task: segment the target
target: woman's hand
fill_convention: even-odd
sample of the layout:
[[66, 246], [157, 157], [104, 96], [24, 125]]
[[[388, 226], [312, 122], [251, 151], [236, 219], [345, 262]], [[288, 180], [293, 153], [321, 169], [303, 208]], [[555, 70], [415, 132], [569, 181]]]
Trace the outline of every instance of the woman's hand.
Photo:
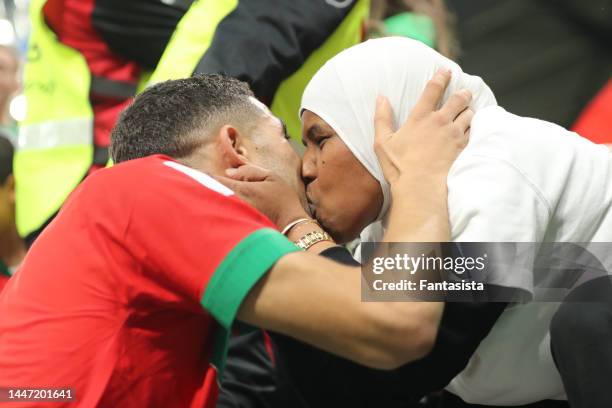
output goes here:
[[421, 97], [413, 109], [404, 125], [397, 131], [393, 132], [393, 111], [386, 97], [378, 97], [375, 118], [375, 149], [385, 177], [393, 189], [399, 185], [404, 189], [414, 184], [413, 188], [432, 183], [445, 187], [446, 176], [453, 162], [466, 145], [473, 113], [469, 108], [472, 96], [466, 89], [455, 92], [441, 108], [437, 110], [451, 77], [450, 71], [438, 71], [427, 84]]
[[451, 165], [468, 142], [469, 128], [474, 113], [468, 108], [472, 97], [468, 91], [462, 90], [454, 93], [442, 107], [437, 110], [450, 79], [450, 72], [438, 72], [428, 83], [421, 97], [410, 114], [405, 124], [397, 131], [393, 132], [393, 112], [386, 98], [379, 99], [375, 116], [375, 150], [386, 178], [391, 187], [392, 201], [390, 210], [387, 215], [389, 227], [385, 236], [384, 241], [442, 242], [450, 240], [450, 224], [448, 215], [446, 179]]
[[231, 189], [241, 198], [256, 208], [265, 215], [281, 230], [291, 222], [301, 218], [310, 218], [297, 192], [279, 176], [268, 170], [257, 166], [248, 164], [235, 169], [226, 170], [227, 177], [216, 177], [219, 181]]

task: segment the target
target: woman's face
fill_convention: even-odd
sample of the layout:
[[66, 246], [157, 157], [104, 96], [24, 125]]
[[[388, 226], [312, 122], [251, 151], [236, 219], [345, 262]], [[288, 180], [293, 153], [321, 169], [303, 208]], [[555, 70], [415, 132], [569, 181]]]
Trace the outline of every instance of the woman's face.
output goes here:
[[302, 137], [306, 150], [303, 158], [302, 175], [306, 188], [306, 194], [314, 215], [325, 230], [329, 232], [338, 243], [348, 242], [356, 238], [364, 228], [375, 220], [382, 206], [383, 198], [382, 190], [379, 183], [356, 158], [341, 139], [327, 123], [314, 113], [305, 110], [302, 115]]

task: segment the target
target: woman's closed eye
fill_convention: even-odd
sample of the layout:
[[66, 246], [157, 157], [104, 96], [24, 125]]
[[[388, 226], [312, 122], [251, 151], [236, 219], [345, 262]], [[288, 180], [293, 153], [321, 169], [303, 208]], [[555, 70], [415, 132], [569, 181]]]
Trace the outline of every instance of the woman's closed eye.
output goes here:
[[323, 148], [323, 147], [327, 140], [331, 138], [333, 136], [329, 135], [325, 135], [327, 136], [318, 136], [315, 141], [317, 146], [319, 147], [319, 149]]

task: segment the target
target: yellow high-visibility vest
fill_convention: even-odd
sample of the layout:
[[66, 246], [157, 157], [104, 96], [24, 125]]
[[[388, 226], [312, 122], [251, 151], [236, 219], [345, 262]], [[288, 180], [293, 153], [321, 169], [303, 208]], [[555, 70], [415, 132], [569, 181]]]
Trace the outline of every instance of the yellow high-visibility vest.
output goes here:
[[[166, 80], [190, 77], [199, 61], [211, 44], [217, 25], [238, 6], [238, 0], [196, 0], [179, 23], [149, 82], [156, 83]], [[359, 0], [342, 22], [320, 47], [313, 52], [299, 69], [281, 83], [272, 101], [271, 110], [286, 123], [289, 135], [299, 140], [301, 133], [301, 127], [298, 115], [298, 111], [302, 94], [307, 84], [319, 68], [329, 59], [341, 51], [362, 41], [363, 25], [369, 13], [370, 0]]]
[[[25, 237], [39, 230], [60, 208], [68, 196], [86, 175], [94, 161], [106, 161], [106, 152], [95, 150], [93, 128], [94, 116], [89, 97], [90, 91], [94, 89], [119, 98], [128, 98], [136, 93], [136, 87], [126, 82], [93, 77], [83, 55], [78, 51], [61, 43], [44, 20], [43, 10], [46, 0], [32, 0], [29, 9], [31, 28], [27, 59], [24, 72], [24, 94], [26, 101], [26, 118], [20, 122], [14, 164], [14, 171], [16, 183], [16, 223], [20, 235]], [[97, 157], [96, 152], [103, 152], [103, 156]], [[143, 74], [141, 80], [149, 78]]]
[[46, 0], [32, 0], [30, 7], [31, 31], [27, 59], [24, 74], [24, 91], [27, 109], [26, 117], [20, 124], [14, 163], [14, 173], [16, 181], [16, 221], [20, 235], [25, 236], [37, 230], [58, 210], [69, 194], [81, 181], [92, 164], [93, 156], [93, 114], [89, 101], [89, 93], [91, 77], [85, 58], [77, 51], [60, 43], [53, 32], [44, 21], [42, 10]]

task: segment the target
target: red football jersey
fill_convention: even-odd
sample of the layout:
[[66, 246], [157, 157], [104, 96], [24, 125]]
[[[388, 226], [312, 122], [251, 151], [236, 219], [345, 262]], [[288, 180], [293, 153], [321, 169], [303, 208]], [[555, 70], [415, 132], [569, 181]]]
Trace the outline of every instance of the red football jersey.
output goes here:
[[3, 274], [1, 271], [0, 274], [0, 291], [1, 293], [4, 287], [7, 283], [10, 277], [8, 274]]
[[[91, 175], [76, 189], [56, 218], [37, 239], [20, 268], [0, 295], [0, 388], [70, 388], [79, 406], [99, 406], [214, 407], [217, 393], [217, 371], [222, 371], [229, 331], [240, 304], [253, 286], [279, 258], [298, 249], [275, 229], [270, 220], [235, 196], [232, 191], [205, 174], [184, 166], [164, 156], [152, 156], [123, 163]], [[16, 407], [40, 406], [40, 401], [14, 403]]]

